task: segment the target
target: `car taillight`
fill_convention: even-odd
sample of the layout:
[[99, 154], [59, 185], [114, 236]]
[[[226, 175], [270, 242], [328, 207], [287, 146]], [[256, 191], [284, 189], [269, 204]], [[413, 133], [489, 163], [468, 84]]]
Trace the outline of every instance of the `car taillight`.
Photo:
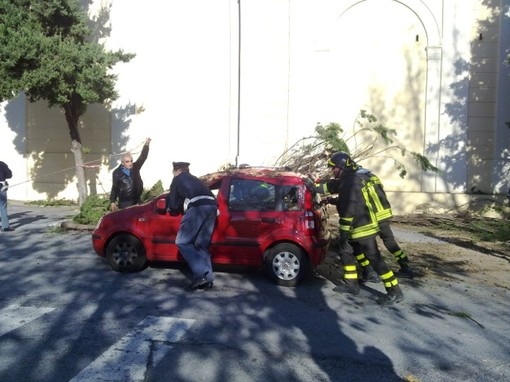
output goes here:
[[305, 211], [305, 222], [304, 220], [306, 233], [308, 235], [313, 235], [315, 232], [315, 224], [314, 213], [311, 211]]
[[315, 224], [315, 219], [313, 209], [313, 201], [311, 191], [310, 193], [307, 189], [305, 192], [304, 204], [305, 214], [304, 223], [305, 227], [305, 231], [307, 235], [313, 235], [315, 232], [316, 225]]

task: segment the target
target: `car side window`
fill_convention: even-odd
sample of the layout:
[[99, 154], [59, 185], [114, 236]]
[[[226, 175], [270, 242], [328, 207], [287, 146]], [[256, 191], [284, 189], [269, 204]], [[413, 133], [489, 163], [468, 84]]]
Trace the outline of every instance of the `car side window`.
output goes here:
[[268, 211], [275, 210], [276, 206], [276, 185], [262, 181], [243, 179], [233, 179], [230, 186], [229, 203], [229, 209], [235, 211]]
[[300, 210], [299, 201], [299, 186], [282, 186], [283, 204], [283, 211], [293, 211]]
[[221, 185], [221, 182], [217, 182], [209, 186], [210, 191], [211, 191], [216, 198], [217, 198], [219, 193], [219, 189]]

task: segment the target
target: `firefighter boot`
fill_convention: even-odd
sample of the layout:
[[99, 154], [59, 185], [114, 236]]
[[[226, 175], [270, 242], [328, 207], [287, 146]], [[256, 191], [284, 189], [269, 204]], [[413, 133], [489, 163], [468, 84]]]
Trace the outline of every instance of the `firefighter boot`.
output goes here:
[[371, 283], [379, 283], [380, 279], [378, 275], [373, 268], [369, 265], [362, 267], [361, 278], [360, 276], [359, 282], [362, 283], [370, 282]]
[[385, 306], [400, 302], [404, 299], [403, 293], [398, 285], [394, 285], [396, 286], [388, 287], [387, 290], [387, 294], [377, 300], [378, 305], [383, 305]]
[[414, 277], [414, 273], [410, 266], [408, 261], [402, 260], [400, 261], [398, 261], [398, 262], [400, 266], [400, 270], [398, 271], [396, 276], [399, 278], [413, 279]]
[[360, 288], [357, 279], [342, 279], [339, 284], [334, 289], [333, 287], [333, 291], [340, 293], [346, 293], [354, 295], [358, 295], [360, 292]]

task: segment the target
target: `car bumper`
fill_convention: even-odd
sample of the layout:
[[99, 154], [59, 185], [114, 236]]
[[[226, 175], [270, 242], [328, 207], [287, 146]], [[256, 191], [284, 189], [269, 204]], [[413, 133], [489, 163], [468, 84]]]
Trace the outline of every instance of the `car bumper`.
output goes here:
[[323, 262], [327, 254], [329, 247], [330, 241], [325, 239], [320, 239], [318, 240], [313, 242], [311, 246], [311, 250], [309, 251], [309, 255], [310, 261], [313, 266], [317, 266]]
[[105, 243], [103, 237], [100, 235], [93, 233], [92, 236], [92, 242], [93, 248], [97, 255], [103, 257], [105, 257], [104, 246], [105, 248]]

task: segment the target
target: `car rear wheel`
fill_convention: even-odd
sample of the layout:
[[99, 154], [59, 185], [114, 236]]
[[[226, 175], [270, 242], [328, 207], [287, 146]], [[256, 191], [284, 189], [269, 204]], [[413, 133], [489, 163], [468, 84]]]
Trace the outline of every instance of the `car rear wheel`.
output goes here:
[[111, 268], [115, 271], [123, 273], [136, 272], [145, 268], [147, 261], [144, 248], [140, 241], [134, 236], [127, 234], [121, 234], [111, 240], [106, 250], [106, 256]]
[[308, 273], [309, 265], [307, 257], [303, 250], [299, 247], [293, 244], [287, 243], [281, 243], [270, 249], [266, 261], [266, 266], [270, 276], [278, 285], [290, 287], [296, 286], [299, 282]]

